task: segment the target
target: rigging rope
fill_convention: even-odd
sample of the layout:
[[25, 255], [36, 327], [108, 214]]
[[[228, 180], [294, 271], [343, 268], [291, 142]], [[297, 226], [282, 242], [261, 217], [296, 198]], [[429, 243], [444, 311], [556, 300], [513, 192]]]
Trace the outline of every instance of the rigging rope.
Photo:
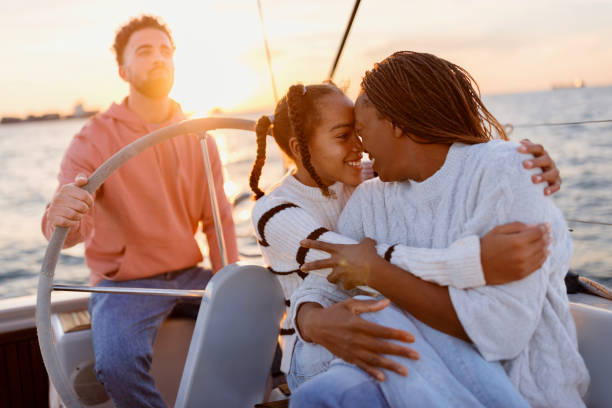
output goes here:
[[328, 80], [332, 80], [340, 58], [346, 41], [348, 37], [354, 19], [361, 0], [356, 0], [355, 4], [348, 23], [343, 37], [340, 45], [335, 59], [333, 63], [328, 76]]
[[271, 57], [267, 36], [264, 23], [262, 10], [260, 0], [257, 0], [258, 10], [261, 23], [265, 47], [266, 54], [271, 80], [272, 85], [275, 104], [278, 102], [278, 96], [276, 84], [272, 66]]
[[573, 219], [567, 218], [567, 221], [570, 222], [574, 222], [588, 224], [601, 225], [608, 226], [612, 226], [612, 223], [603, 222], [595, 221], [583, 220], [577, 219]]
[[612, 119], [605, 119], [603, 120], [592, 120], [569, 122], [553, 122], [547, 123], [521, 124], [513, 125], [509, 123], [504, 125], [504, 127], [509, 135], [512, 132], [514, 128], [525, 128], [538, 127], [559, 126], [572, 125], [589, 124], [608, 123], [612, 123]]

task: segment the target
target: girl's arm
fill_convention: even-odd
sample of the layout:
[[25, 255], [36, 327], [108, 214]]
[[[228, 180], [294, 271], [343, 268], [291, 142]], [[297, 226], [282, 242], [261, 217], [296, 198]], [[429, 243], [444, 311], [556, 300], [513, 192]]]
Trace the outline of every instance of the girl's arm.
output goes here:
[[[302, 273], [311, 271], [324, 277], [328, 276], [331, 270], [328, 264], [330, 255], [323, 251], [302, 246], [301, 242], [305, 239], [316, 240], [336, 244], [357, 244], [357, 241], [322, 227], [309, 212], [292, 203], [282, 200], [269, 197], [259, 201], [253, 211], [253, 222], [260, 245], [273, 272], [285, 273], [295, 269], [296, 263]], [[403, 245], [379, 244], [376, 248], [378, 255], [414, 275], [442, 286], [450, 285], [463, 288], [484, 286], [485, 280], [481, 263], [481, 242], [475, 234], [454, 242], [448, 249], [413, 248]], [[534, 270], [526, 271], [524, 266], [531, 266], [517, 258], [532, 257], [529, 253], [520, 251], [514, 252], [508, 251], [510, 244], [527, 247], [532, 242], [531, 235], [517, 235], [511, 237], [503, 231], [494, 230], [483, 239], [483, 243], [489, 251], [505, 255], [504, 268], [500, 270], [494, 265], [490, 270], [495, 272], [497, 280], [509, 281], [522, 278], [525, 274]]]

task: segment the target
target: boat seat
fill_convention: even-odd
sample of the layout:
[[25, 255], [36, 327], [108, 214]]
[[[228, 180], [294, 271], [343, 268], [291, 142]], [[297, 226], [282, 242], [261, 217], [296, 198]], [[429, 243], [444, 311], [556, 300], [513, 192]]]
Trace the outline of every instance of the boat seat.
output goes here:
[[[158, 389], [167, 405], [176, 407], [209, 406], [252, 407], [257, 403], [266, 400], [266, 383], [276, 347], [280, 324], [285, 309], [282, 290], [276, 278], [261, 266], [233, 264], [225, 267], [213, 276], [206, 289], [197, 319], [171, 317], [161, 325], [154, 347], [154, 357], [151, 371]], [[97, 382], [94, 372], [94, 359], [88, 310], [52, 314], [52, 325], [59, 359], [82, 404], [87, 407], [108, 408], [114, 407], [102, 386]], [[50, 392], [50, 407], [62, 406], [52, 386]]]
[[[114, 407], [103, 387], [97, 380], [94, 373], [94, 358], [88, 310], [84, 309], [63, 313], [52, 314], [53, 331], [60, 360], [67, 376], [73, 385], [83, 405], [87, 407], [106, 408]], [[192, 334], [196, 319], [173, 313], [161, 326], [154, 344], [154, 357], [151, 372], [157, 387], [165, 403], [169, 406], [174, 405]], [[49, 408], [58, 408], [62, 405], [56, 392], [50, 383], [49, 396]]]
[[577, 330], [579, 350], [587, 366], [591, 378], [590, 385], [585, 398], [586, 405], [591, 408], [610, 407], [612, 403], [612, 389], [611, 385], [612, 371], [612, 354], [610, 350], [610, 342], [612, 338], [612, 301], [585, 294], [569, 295], [571, 303], [571, 311], [575, 321]]
[[285, 311], [283, 292], [277, 278], [262, 266], [231, 264], [217, 272], [206, 287], [198, 315], [176, 401], [176, 408], [193, 407], [252, 407], [266, 399], [266, 384], [276, 348], [281, 320]]

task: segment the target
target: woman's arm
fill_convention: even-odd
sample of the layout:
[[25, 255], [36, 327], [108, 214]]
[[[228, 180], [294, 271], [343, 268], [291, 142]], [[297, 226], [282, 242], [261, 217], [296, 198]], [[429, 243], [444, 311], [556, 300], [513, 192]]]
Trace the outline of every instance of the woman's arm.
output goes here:
[[[536, 186], [520, 174], [521, 170], [516, 168], [518, 156], [512, 155], [498, 162], [500, 169], [491, 169], [490, 183], [483, 187], [487, 194], [479, 199], [478, 207], [466, 224], [466, 228], [476, 233], [495, 224], [515, 220], [530, 222], [545, 220], [551, 222], [554, 241], [553, 247], [561, 245], [555, 260], [548, 259], [539, 270], [522, 280], [508, 284], [464, 290], [453, 288], [442, 288], [404, 273], [396, 267], [380, 260], [365, 273], [359, 270], [347, 272], [348, 258], [336, 255], [336, 269], [329, 278], [351, 283], [352, 276], [367, 276], [367, 283], [397, 304], [430, 326], [462, 339], [471, 339], [487, 359], [511, 358], [526, 344], [537, 324], [546, 291], [549, 275], [563, 269], [558, 258], [568, 257], [571, 250], [564, 221], [558, 209], [542, 193], [543, 187]], [[329, 251], [342, 255], [342, 250], [336, 246]], [[371, 242], [370, 257], [374, 258]], [[498, 174], [505, 174], [500, 180]]]
[[527, 225], [519, 221], [495, 227], [481, 239], [474, 235], [457, 240], [448, 248], [443, 249], [423, 248], [414, 248], [403, 245], [389, 246], [385, 244], [376, 245], [376, 251], [368, 251], [369, 243], [363, 241], [356, 245], [334, 245], [312, 240], [305, 240], [300, 243], [303, 247], [324, 251], [332, 255], [328, 258], [304, 264], [300, 269], [305, 272], [325, 268], [340, 268], [340, 263], [353, 272], [343, 280], [345, 289], [351, 289], [357, 286], [367, 286], [367, 276], [363, 273], [371, 270], [381, 257], [402, 269], [421, 279], [435, 283], [441, 286], [450, 286], [461, 289], [491, 285], [503, 284], [522, 279], [541, 267], [547, 256], [547, 247], [550, 242], [547, 224]]

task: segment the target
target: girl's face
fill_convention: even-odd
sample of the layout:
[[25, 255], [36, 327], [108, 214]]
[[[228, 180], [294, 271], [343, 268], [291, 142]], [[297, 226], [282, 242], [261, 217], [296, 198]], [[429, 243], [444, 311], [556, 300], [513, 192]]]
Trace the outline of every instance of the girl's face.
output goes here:
[[324, 184], [330, 185], [337, 181], [354, 186], [358, 185], [361, 181], [361, 169], [362, 147], [361, 143], [354, 131], [354, 123], [353, 102], [347, 97], [339, 92], [322, 97], [318, 102], [317, 106], [320, 117], [319, 123], [309, 141], [309, 147], [312, 165]]

